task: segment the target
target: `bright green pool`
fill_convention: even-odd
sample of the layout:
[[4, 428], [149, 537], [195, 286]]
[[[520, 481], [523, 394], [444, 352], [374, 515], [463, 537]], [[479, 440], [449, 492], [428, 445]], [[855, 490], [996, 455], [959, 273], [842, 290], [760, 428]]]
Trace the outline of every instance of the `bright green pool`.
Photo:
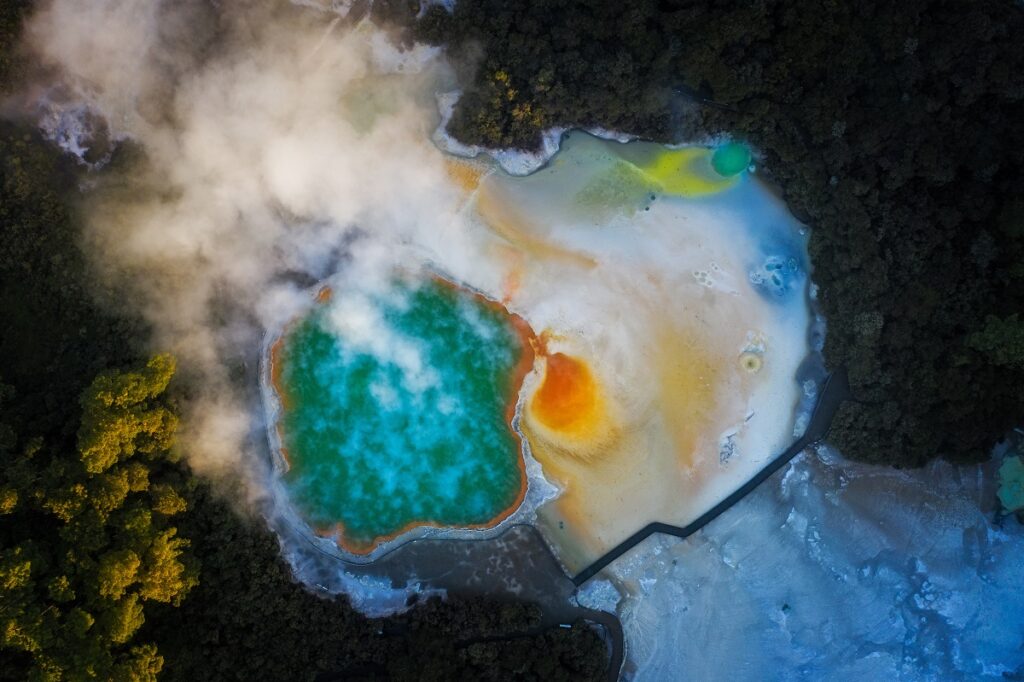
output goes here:
[[283, 478], [295, 505], [312, 526], [322, 532], [338, 530], [339, 543], [350, 552], [366, 553], [383, 541], [420, 524], [463, 528], [493, 525], [513, 511], [522, 500], [526, 484], [520, 441], [510, 426], [516, 393], [532, 354], [521, 323], [496, 304], [442, 282], [397, 283], [390, 291], [373, 294], [340, 294], [319, 303], [287, 328], [273, 351], [274, 384], [281, 406], [278, 429], [289, 467]]

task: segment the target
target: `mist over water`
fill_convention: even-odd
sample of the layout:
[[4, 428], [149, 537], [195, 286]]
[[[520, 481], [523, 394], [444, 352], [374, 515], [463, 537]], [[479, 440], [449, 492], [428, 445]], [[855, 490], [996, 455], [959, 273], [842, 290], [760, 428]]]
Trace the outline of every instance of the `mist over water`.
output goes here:
[[278, 429], [287, 460], [284, 476], [292, 501], [315, 528], [334, 533], [350, 552], [364, 553], [373, 550], [379, 538], [394, 536], [417, 525], [488, 527], [494, 525], [516, 509], [526, 488], [520, 441], [508, 420], [514, 410], [517, 390], [515, 369], [524, 353], [530, 353], [503, 311], [486, 307], [471, 294], [439, 282], [396, 283], [394, 300], [365, 299], [346, 290], [335, 300], [322, 301], [303, 317], [294, 321], [274, 345], [273, 391], [281, 398]]

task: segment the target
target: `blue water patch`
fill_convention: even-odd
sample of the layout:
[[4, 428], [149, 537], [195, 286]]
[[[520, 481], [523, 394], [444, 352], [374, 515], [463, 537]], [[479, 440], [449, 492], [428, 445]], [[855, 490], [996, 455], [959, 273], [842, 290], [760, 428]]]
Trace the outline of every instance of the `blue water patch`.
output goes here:
[[774, 303], [785, 304], [803, 297], [809, 275], [809, 262], [806, 254], [807, 236], [780, 200], [758, 189], [754, 179], [744, 175], [735, 186], [723, 192], [700, 199], [704, 203], [713, 206], [715, 211], [733, 218], [742, 225], [747, 237], [754, 246], [744, 257], [748, 280], [754, 290], [765, 299]]
[[796, 257], [790, 256], [769, 255], [762, 263], [751, 268], [748, 272], [748, 278], [753, 288], [760, 294], [770, 300], [786, 300], [795, 292], [802, 292], [806, 281], [806, 272]]

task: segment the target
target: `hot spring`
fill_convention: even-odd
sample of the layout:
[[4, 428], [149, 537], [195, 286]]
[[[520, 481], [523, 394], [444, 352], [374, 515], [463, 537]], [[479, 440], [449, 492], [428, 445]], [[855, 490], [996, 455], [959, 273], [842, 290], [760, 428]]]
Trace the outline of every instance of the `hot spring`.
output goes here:
[[519, 437], [511, 427], [520, 382], [533, 360], [523, 323], [481, 297], [436, 279], [404, 282], [373, 298], [333, 298], [325, 288], [312, 310], [288, 328], [274, 348], [274, 385], [283, 407], [279, 428], [282, 450], [288, 463], [284, 481], [306, 519], [321, 532], [336, 530], [339, 543], [350, 552], [365, 553], [381, 542], [417, 526], [481, 527], [493, 525], [515, 510], [523, 499], [527, 484]]
[[270, 347], [271, 391], [277, 407], [272, 435], [286, 464], [281, 480], [304, 522], [355, 558], [401, 538], [494, 529], [511, 516], [538, 526], [567, 570], [575, 573], [652, 520], [685, 526], [741, 486], [788, 446], [799, 427], [794, 417], [814, 389], [797, 380], [801, 366], [811, 352], [808, 267], [804, 231], [778, 200], [749, 174], [750, 152], [740, 144], [672, 149], [645, 143], [619, 144], [574, 132], [546, 167], [526, 177], [509, 176], [491, 163], [449, 157], [450, 185], [458, 198], [458, 251], [424, 244], [395, 246], [393, 280], [372, 286], [348, 278], [333, 281], [285, 326]]

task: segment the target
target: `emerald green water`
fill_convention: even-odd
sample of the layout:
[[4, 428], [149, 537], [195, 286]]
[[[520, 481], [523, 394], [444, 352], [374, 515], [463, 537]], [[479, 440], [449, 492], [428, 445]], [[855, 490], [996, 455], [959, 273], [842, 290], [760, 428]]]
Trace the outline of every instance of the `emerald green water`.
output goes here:
[[714, 152], [712, 158], [712, 165], [716, 172], [725, 177], [731, 177], [744, 171], [749, 167], [751, 160], [750, 150], [746, 145], [735, 142], [729, 142], [717, 148]]
[[283, 407], [280, 424], [290, 464], [284, 480], [297, 507], [314, 528], [342, 525], [344, 546], [359, 552], [371, 549], [377, 539], [396, 533], [414, 523], [460, 527], [491, 522], [516, 503], [522, 484], [520, 443], [507, 422], [506, 407], [514, 388], [516, 366], [524, 348], [507, 314], [465, 292], [431, 281], [416, 287], [401, 283], [389, 295], [346, 297], [320, 304], [288, 330], [276, 358]]

